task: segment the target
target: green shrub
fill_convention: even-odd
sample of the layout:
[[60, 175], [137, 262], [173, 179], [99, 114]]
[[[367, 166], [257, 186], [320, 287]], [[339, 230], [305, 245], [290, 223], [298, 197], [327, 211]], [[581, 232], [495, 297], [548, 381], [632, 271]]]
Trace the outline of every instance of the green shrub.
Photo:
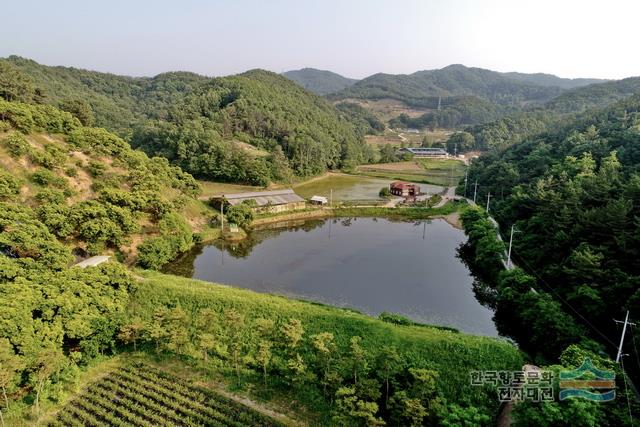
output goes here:
[[64, 169], [65, 174], [70, 177], [77, 177], [78, 175], [78, 169], [74, 167], [68, 167]]
[[90, 175], [95, 178], [99, 178], [103, 176], [107, 169], [107, 165], [101, 162], [91, 160], [88, 165], [87, 169]]
[[52, 169], [56, 166], [54, 159], [50, 154], [46, 152], [41, 150], [34, 149], [29, 152], [29, 158], [32, 163], [42, 166], [48, 169]]
[[379, 192], [379, 197], [384, 198], [390, 198], [392, 194], [391, 193], [390, 189], [387, 187], [383, 187]]
[[53, 186], [62, 189], [67, 189], [67, 181], [63, 178], [58, 176], [52, 172], [46, 169], [39, 169], [32, 174], [30, 178], [32, 182], [42, 186]]
[[227, 219], [230, 223], [234, 223], [243, 228], [249, 225], [253, 221], [254, 217], [254, 213], [252, 208], [250, 204], [244, 202], [240, 204], [235, 206], [231, 206], [227, 209], [226, 214]]
[[44, 146], [44, 150], [30, 149], [29, 156], [33, 163], [40, 165], [48, 169], [52, 169], [64, 165], [67, 156], [65, 151], [53, 144], [48, 144]]
[[159, 222], [159, 227], [161, 236], [149, 239], [142, 243], [138, 248], [138, 264], [145, 268], [154, 269], [158, 269], [165, 264], [174, 259], [177, 255], [190, 249], [194, 243], [194, 238], [189, 226], [179, 214], [173, 213], [169, 213], [162, 218]]
[[171, 243], [163, 237], [157, 237], [155, 238], [148, 239], [138, 247], [138, 264], [144, 268], [152, 269], [156, 270], [174, 258], [174, 252]]
[[24, 155], [28, 154], [31, 150], [31, 146], [26, 140], [24, 136], [18, 133], [13, 133], [3, 140], [3, 142], [9, 154], [15, 158], [19, 158]]
[[64, 191], [53, 189], [47, 188], [40, 191], [35, 195], [35, 199], [39, 202], [43, 204], [63, 204], [67, 197]]
[[0, 168], [0, 200], [7, 200], [12, 199], [20, 193], [20, 182], [14, 176]]

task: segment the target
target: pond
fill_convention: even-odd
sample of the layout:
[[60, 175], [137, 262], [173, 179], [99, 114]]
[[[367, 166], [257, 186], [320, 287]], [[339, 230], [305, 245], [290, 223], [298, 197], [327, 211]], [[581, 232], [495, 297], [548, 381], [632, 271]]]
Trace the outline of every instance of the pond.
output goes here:
[[263, 292], [320, 302], [336, 306], [353, 308], [375, 316], [384, 311], [401, 314], [418, 322], [453, 327], [465, 332], [497, 337], [491, 311], [476, 300], [472, 287], [473, 279], [465, 264], [457, 256], [457, 247], [467, 239], [463, 232], [440, 219], [411, 222], [376, 218], [340, 218], [327, 220], [302, 221], [285, 228], [253, 230], [246, 240], [232, 244], [218, 241], [213, 244], [196, 248], [171, 264], [166, 270], [171, 273]]

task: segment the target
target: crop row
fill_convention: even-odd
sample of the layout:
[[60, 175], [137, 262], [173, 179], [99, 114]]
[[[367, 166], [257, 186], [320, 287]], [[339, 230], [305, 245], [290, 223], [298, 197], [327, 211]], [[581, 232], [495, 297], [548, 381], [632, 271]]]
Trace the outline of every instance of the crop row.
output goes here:
[[278, 426], [280, 423], [230, 399], [206, 389], [192, 386], [184, 380], [146, 365], [137, 365], [117, 370], [93, 385], [63, 408], [49, 425], [53, 427], [64, 426], [126, 427], [177, 426], [190, 427], [203, 426], [226, 427], [267, 426]]
[[274, 421], [257, 413], [244, 406], [222, 396], [216, 393], [212, 393], [207, 390], [193, 387], [185, 384], [177, 378], [167, 376], [164, 372], [144, 369], [139, 369], [135, 371], [130, 369], [120, 371], [118, 375], [126, 377], [128, 380], [140, 383], [146, 387], [150, 387], [161, 393], [169, 394], [171, 399], [176, 399], [187, 405], [193, 405], [194, 409], [198, 409], [206, 411], [213, 409], [228, 416], [227, 422], [232, 423], [229, 425], [242, 425], [263, 426], [274, 425]]
[[189, 385], [179, 379], [164, 372], [150, 367], [144, 366], [136, 369], [132, 368], [128, 368], [123, 370], [131, 375], [144, 379], [155, 384], [159, 384], [168, 389], [180, 394], [191, 401], [197, 401], [209, 407], [214, 407], [222, 412], [233, 415], [234, 419], [244, 424], [255, 426], [270, 426], [278, 423], [272, 419], [250, 409], [243, 405], [210, 390]]

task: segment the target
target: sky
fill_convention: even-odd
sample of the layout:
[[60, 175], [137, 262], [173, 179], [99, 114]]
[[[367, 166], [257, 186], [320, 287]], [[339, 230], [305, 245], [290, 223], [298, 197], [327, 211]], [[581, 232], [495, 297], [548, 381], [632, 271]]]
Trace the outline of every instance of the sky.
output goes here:
[[76, 0], [21, 0], [3, 3], [0, 30], [0, 57], [19, 55], [49, 65], [63, 65], [128, 75], [149, 76], [168, 71], [191, 71], [210, 76], [221, 76], [258, 68], [279, 72], [306, 67], [327, 69], [349, 77], [360, 78], [379, 72], [398, 74], [443, 67], [455, 63], [501, 71], [542, 72], [568, 77], [620, 78], [640, 75], [639, 41], [637, 18], [640, 14], [640, 0], [577, 0], [374, 0], [118, 0], [98, 1]]

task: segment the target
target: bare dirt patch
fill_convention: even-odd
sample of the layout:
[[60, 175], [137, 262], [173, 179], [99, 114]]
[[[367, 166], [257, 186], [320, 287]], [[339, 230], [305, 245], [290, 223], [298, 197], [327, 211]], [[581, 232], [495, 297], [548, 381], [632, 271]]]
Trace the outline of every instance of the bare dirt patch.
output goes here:
[[425, 170], [421, 165], [414, 161], [407, 161], [403, 162], [384, 163], [376, 164], [359, 166], [358, 169], [360, 171], [394, 171], [417, 172], [424, 172]]
[[405, 114], [411, 117], [417, 117], [431, 110], [428, 109], [423, 109], [411, 107], [400, 101], [393, 99], [387, 98], [376, 100], [368, 100], [349, 98], [338, 101], [341, 102], [348, 102], [355, 103], [371, 111], [379, 117], [382, 121], [387, 121], [400, 115], [401, 114]]

